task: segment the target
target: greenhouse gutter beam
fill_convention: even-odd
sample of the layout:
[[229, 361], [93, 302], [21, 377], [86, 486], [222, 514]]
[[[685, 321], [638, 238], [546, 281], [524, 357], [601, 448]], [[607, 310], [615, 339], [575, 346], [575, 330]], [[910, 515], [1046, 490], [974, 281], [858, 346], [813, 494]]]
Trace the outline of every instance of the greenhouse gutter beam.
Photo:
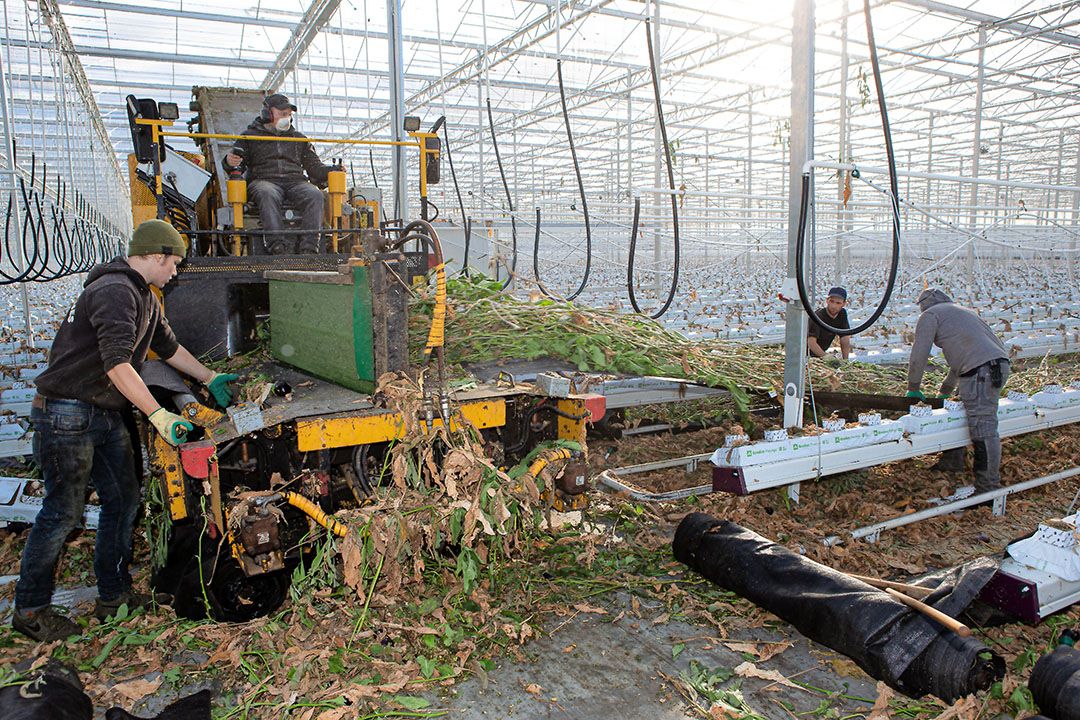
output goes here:
[[1024, 35], [1029, 35], [1033, 34], [1059, 44], [1080, 48], [1080, 37], [1063, 33], [1052, 32], [1044, 33], [1036, 26], [1014, 21], [964, 8], [954, 6], [932, 0], [898, 0], [898, 3], [929, 11], [961, 18], [975, 23], [992, 25], [996, 28], [1012, 31]]
[[[970, 442], [969, 429], [965, 426], [932, 433], [914, 434], [899, 440], [854, 448], [824, 452], [819, 456], [811, 456], [742, 467], [713, 466], [713, 491], [744, 495], [771, 488], [785, 486], [843, 472], [848, 472], [952, 449], [965, 447]], [[1080, 406], [1053, 409], [1039, 409], [1036, 415], [1006, 418], [999, 421], [999, 435], [1004, 438], [1053, 428], [1080, 422]]]
[[268, 94], [276, 92], [281, 86], [288, 74], [294, 70], [314, 39], [333, 17], [340, 5], [340, 0], [313, 0], [300, 21], [294, 28], [290, 39], [281, 50], [273, 65], [258, 88]]

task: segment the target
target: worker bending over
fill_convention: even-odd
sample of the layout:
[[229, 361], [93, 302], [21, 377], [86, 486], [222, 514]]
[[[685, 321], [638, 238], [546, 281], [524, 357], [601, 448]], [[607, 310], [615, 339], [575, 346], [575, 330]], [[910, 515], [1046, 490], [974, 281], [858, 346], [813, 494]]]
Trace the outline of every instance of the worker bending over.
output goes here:
[[[974, 452], [975, 491], [981, 494], [1001, 487], [1000, 478], [1001, 449], [997, 415], [999, 397], [1010, 372], [1008, 355], [1003, 344], [990, 327], [972, 310], [956, 305], [943, 291], [926, 288], [917, 299], [921, 314], [916, 326], [915, 335], [909, 362], [907, 396], [925, 400], [920, 388], [932, 344], [940, 346], [950, 370], [940, 389], [940, 395], [946, 398], [958, 385]], [[961, 447], [944, 452], [934, 469], [952, 472], [963, 472], [965, 448]]]
[[[284, 203], [286, 199], [298, 207], [302, 217], [299, 253], [318, 253], [322, 251], [321, 232], [323, 225], [325, 200], [323, 193], [314, 183], [325, 183], [331, 166], [323, 165], [310, 142], [254, 140], [240, 139], [222, 161], [226, 170], [237, 168], [246, 171], [251, 195], [258, 207], [262, 229], [276, 233], [284, 229]], [[252, 121], [241, 135], [248, 136], [305, 138], [293, 125], [293, 114], [296, 108], [284, 94], [273, 94], [265, 98], [261, 114]], [[282, 254], [295, 251], [297, 242], [281, 234], [269, 234], [264, 238], [269, 254]]]
[[[829, 291], [825, 307], [818, 309], [814, 314], [824, 323], [832, 327], [845, 330], [850, 328], [848, 317], [846, 312], [847, 292], [844, 287], [833, 287]], [[807, 342], [808, 352], [815, 357], [820, 358], [824, 356], [837, 335], [820, 327], [814, 323], [810, 321]], [[850, 336], [839, 336], [839, 344], [842, 357], [847, 360], [850, 354]]]
[[193, 426], [159, 405], [138, 374], [150, 348], [169, 365], [205, 384], [221, 406], [231, 403], [232, 391], [227, 384], [238, 377], [212, 372], [178, 344], [150, 287], [163, 288], [172, 278], [185, 252], [184, 240], [172, 226], [161, 220], [148, 220], [134, 230], [127, 255], [91, 268], [73, 311], [59, 329], [50, 353], [48, 368], [37, 378], [31, 416], [34, 433], [34, 459], [42, 474], [46, 497], [27, 538], [15, 593], [14, 629], [38, 641], [51, 641], [82, 633], [78, 626], [51, 606], [57, 562], [68, 536], [82, 520], [88, 484], [92, 482], [101, 506], [93, 558], [99, 594], [94, 613], [104, 621], [125, 604], [131, 609], [147, 604], [147, 596], [133, 592], [130, 568], [133, 529], [141, 497], [133, 450], [126, 420], [135, 404], [167, 442], [176, 446]]

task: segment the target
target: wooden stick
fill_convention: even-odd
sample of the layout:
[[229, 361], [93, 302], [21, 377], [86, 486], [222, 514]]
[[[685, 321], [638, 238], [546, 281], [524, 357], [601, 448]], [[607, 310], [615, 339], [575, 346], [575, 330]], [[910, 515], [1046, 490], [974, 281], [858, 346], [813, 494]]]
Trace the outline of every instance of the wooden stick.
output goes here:
[[962, 637], [970, 637], [972, 633], [969, 627], [964, 624], [927, 604], [903, 594], [891, 588], [885, 588], [884, 592], [908, 606], [915, 609]]
[[885, 580], [871, 577], [848, 573], [849, 576], [879, 589], [891, 588], [916, 599], [922, 600], [934, 592], [932, 589], [914, 585]]

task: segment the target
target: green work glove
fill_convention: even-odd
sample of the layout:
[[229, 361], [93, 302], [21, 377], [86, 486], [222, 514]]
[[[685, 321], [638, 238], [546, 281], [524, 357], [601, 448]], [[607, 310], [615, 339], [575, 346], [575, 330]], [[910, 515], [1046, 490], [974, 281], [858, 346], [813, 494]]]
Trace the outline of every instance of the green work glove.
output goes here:
[[913, 391], [909, 390], [904, 397], [917, 399], [920, 401], [925, 401], [926, 399], [925, 395], [921, 391], [917, 390]]
[[160, 408], [149, 415], [149, 419], [163, 439], [171, 445], [175, 446], [184, 441], [188, 432], [193, 430], [194, 426], [177, 415], [162, 408]]
[[206, 387], [219, 405], [224, 408], [229, 406], [232, 402], [234, 395], [233, 389], [228, 384], [239, 379], [239, 375], [235, 374], [231, 374], [215, 373], [210, 380], [205, 383]]

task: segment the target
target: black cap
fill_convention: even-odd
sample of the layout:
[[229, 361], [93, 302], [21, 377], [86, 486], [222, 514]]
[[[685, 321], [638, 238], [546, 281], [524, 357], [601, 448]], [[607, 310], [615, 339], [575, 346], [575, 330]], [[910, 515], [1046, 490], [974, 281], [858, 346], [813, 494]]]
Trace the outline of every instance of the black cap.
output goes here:
[[297, 112], [297, 107], [291, 103], [285, 94], [275, 93], [265, 98], [264, 105], [269, 108], [273, 108], [283, 110], [287, 108]]
[[838, 297], [846, 301], [847, 299], [847, 292], [845, 288], [838, 286], [831, 288], [828, 293], [828, 297]]

